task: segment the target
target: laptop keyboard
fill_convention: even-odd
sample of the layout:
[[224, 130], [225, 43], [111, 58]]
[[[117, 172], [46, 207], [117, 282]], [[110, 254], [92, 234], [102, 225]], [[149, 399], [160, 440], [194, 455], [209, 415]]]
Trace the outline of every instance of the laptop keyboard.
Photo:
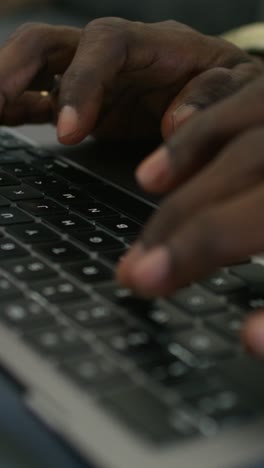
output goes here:
[[264, 266], [247, 261], [242, 264], [223, 269], [203, 281], [176, 292], [172, 297], [149, 301], [137, 297], [129, 290], [118, 285], [114, 279], [114, 266], [133, 242], [152, 211], [151, 207], [68, 163], [1, 130], [0, 135], [0, 281], [1, 314], [0, 321], [16, 332], [31, 349], [49, 361], [62, 375], [91, 396], [110, 413], [121, 420], [138, 434], [153, 443], [166, 443], [188, 439], [195, 436], [212, 436], [227, 425], [242, 424], [259, 415], [260, 404], [220, 371], [231, 362], [245, 359], [239, 340], [239, 333], [246, 314], [264, 304]]

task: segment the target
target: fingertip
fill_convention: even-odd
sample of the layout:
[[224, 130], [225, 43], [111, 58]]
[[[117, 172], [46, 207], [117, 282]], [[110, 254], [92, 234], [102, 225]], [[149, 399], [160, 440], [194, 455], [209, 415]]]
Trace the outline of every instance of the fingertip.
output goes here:
[[58, 118], [57, 129], [58, 138], [61, 143], [66, 144], [71, 144], [75, 138], [73, 137], [78, 133], [79, 127], [79, 117], [77, 112], [75, 108], [66, 104], [61, 110]]
[[156, 247], [156, 248], [146, 253], [136, 261], [130, 262], [125, 265], [125, 261], [124, 259], [121, 265], [118, 277], [124, 285], [132, 289], [138, 294], [144, 297], [148, 297], [149, 298], [158, 296], [166, 292], [167, 284], [170, 273], [170, 260], [168, 250], [164, 247]]
[[136, 178], [139, 184], [146, 190], [151, 192], [155, 192], [159, 193], [166, 189], [167, 184], [171, 182], [171, 171], [169, 153], [166, 147], [164, 146], [159, 149], [152, 155], [140, 164], [136, 171]]
[[131, 270], [136, 263], [141, 259], [144, 254], [144, 245], [139, 242], [138, 242], [132, 246], [126, 255], [123, 256], [121, 260], [118, 264], [116, 270], [116, 274], [117, 280], [123, 284], [127, 284], [128, 281], [129, 283], [129, 278]]
[[242, 340], [248, 350], [258, 356], [262, 359], [264, 359], [264, 312], [261, 311], [247, 320], [242, 330]]

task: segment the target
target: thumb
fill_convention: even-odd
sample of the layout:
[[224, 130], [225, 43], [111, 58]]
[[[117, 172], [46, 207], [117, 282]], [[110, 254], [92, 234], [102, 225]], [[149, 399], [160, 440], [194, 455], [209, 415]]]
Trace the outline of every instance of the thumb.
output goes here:
[[172, 135], [181, 125], [192, 117], [198, 111], [206, 108], [219, 100], [228, 96], [238, 90], [241, 86], [241, 76], [237, 72], [223, 68], [215, 68], [199, 75], [192, 79], [182, 90], [173, 101], [164, 115], [161, 124], [161, 131], [165, 140]]

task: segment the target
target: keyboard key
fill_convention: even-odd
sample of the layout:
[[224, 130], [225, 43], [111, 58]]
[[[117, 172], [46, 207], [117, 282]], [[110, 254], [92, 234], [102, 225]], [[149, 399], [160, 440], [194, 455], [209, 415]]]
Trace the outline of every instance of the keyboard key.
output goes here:
[[138, 364], [143, 362], [152, 361], [161, 355], [163, 349], [151, 336], [148, 332], [142, 329], [138, 328], [130, 328], [132, 329], [119, 330], [118, 332], [106, 331], [102, 333], [101, 338], [105, 343], [112, 348], [112, 350], [125, 357], [129, 358]]
[[155, 360], [144, 363], [141, 366], [145, 373], [153, 380], [158, 383], [167, 388], [173, 388], [177, 389], [177, 386], [188, 383], [188, 378], [194, 371], [183, 362], [169, 355], [167, 357], [164, 352], [164, 358], [161, 356]]
[[22, 162], [20, 162], [16, 164], [5, 164], [4, 169], [9, 173], [15, 176], [15, 177], [22, 178], [27, 176], [36, 175], [41, 175], [41, 172], [33, 166]]
[[170, 388], [170, 389], [174, 389], [187, 401], [191, 399], [204, 397], [214, 392], [222, 391], [226, 386], [226, 382], [223, 378], [212, 371], [208, 372], [200, 371], [195, 370], [197, 369], [190, 369], [190, 372], [185, 375], [182, 379], [174, 382], [173, 379], [163, 381], [163, 385]]
[[85, 253], [70, 243], [65, 241], [60, 241], [62, 242], [49, 243], [36, 246], [36, 250], [43, 255], [56, 263], [72, 262], [73, 261], [83, 260], [85, 256]]
[[0, 195], [0, 208], [3, 207], [9, 206], [10, 205], [10, 201]]
[[120, 392], [116, 392], [106, 397], [104, 402], [108, 408], [128, 424], [132, 428], [138, 432], [143, 434], [148, 438], [156, 442], [166, 442], [177, 436], [176, 430], [175, 433], [169, 421], [169, 408], [155, 396], [146, 389], [139, 387], [135, 387], [132, 389], [127, 389]]
[[256, 311], [256, 310], [264, 308], [264, 293], [262, 284], [259, 283], [259, 286], [260, 292], [258, 292], [257, 282], [255, 285], [254, 290], [249, 290], [244, 292], [238, 293], [234, 295], [230, 298], [230, 302], [234, 305], [238, 307], [242, 312], [249, 312]]
[[17, 300], [14, 302], [2, 305], [0, 315], [0, 319], [4, 321], [9, 325], [20, 330], [21, 331], [28, 332], [32, 330], [42, 328], [48, 325], [56, 325], [56, 321], [54, 317], [45, 309], [37, 303], [32, 301], [21, 299], [23, 300]]
[[206, 415], [211, 417], [218, 422], [223, 423], [227, 423], [235, 420], [239, 421], [243, 418], [248, 417], [253, 415], [253, 405], [235, 391], [230, 389], [226, 389], [219, 392], [217, 392], [195, 399], [191, 400], [190, 402], [197, 410]]
[[24, 335], [24, 338], [28, 344], [32, 346], [47, 357], [47, 356], [62, 360], [69, 356], [73, 357], [76, 355], [85, 353], [90, 351], [90, 346], [74, 331], [68, 328], [59, 326], [55, 327], [51, 326], [52, 327], [46, 327], [45, 329]]
[[68, 264], [65, 268], [73, 277], [77, 278], [81, 281], [86, 284], [93, 283], [98, 283], [106, 281], [109, 281], [113, 279], [113, 273], [111, 269], [105, 266], [99, 262], [94, 260], [95, 261], [91, 261], [81, 262], [69, 265]]
[[217, 294], [229, 294], [245, 288], [246, 285], [244, 281], [239, 278], [238, 277], [224, 271], [220, 271], [215, 274], [211, 276], [201, 283], [205, 288], [209, 289], [213, 292]]
[[27, 223], [32, 222], [32, 218], [27, 215], [22, 211], [20, 209], [11, 207], [6, 207], [8, 208], [0, 208], [0, 226], [6, 226], [14, 224]]
[[17, 205], [30, 214], [36, 216], [45, 217], [54, 215], [67, 213], [66, 209], [64, 208], [60, 205], [53, 201], [49, 199], [45, 199], [41, 200], [36, 200], [21, 202]]
[[147, 310], [140, 309], [138, 313], [133, 310], [133, 314], [147, 326], [158, 334], [166, 336], [179, 330], [190, 327], [193, 322], [184, 314], [180, 310], [165, 303], [161, 303], [159, 304], [153, 304], [153, 306], [145, 308]]
[[240, 334], [245, 318], [243, 315], [237, 312], [230, 312], [212, 317], [210, 317], [206, 322], [206, 324], [213, 328], [218, 332], [229, 338], [233, 341], [240, 340]]
[[111, 205], [118, 211], [125, 214], [130, 217], [137, 220], [141, 223], [144, 224], [154, 211], [153, 207], [116, 188], [109, 185], [99, 185], [94, 184], [84, 187], [88, 194], [92, 196], [97, 200], [103, 203], [109, 203], [111, 200]]
[[0, 187], [3, 186], [8, 186], [19, 185], [22, 183], [17, 178], [10, 175], [3, 171], [0, 171]]
[[70, 214], [66, 215], [68, 216], [60, 216], [62, 215], [46, 218], [45, 222], [55, 228], [65, 233], [70, 233], [73, 231], [94, 231], [95, 229], [94, 225], [91, 223], [76, 215]]
[[185, 399], [197, 398], [208, 395], [213, 392], [223, 390], [226, 384], [225, 380], [220, 376], [210, 370], [201, 370], [187, 364], [173, 354], [168, 352], [162, 355], [155, 360], [145, 363], [140, 366], [147, 375], [168, 390], [172, 390], [175, 391]]
[[52, 241], [56, 241], [60, 240], [59, 236], [49, 229], [43, 225], [39, 223], [31, 223], [24, 225], [12, 226], [7, 229], [8, 233], [23, 242], [27, 244], [41, 243], [46, 242]]
[[74, 205], [74, 210], [80, 213], [90, 220], [96, 220], [102, 218], [104, 218], [110, 216], [114, 216], [118, 213], [105, 205], [94, 202], [89, 202], [89, 199], [87, 203], [79, 204]]
[[193, 329], [179, 333], [175, 335], [175, 342], [179, 344], [193, 354], [198, 357], [202, 357], [215, 358], [224, 357], [232, 354], [232, 348], [228, 342], [217, 335], [204, 329]]
[[7, 271], [18, 280], [25, 282], [39, 281], [43, 279], [57, 276], [56, 271], [47, 266], [43, 261], [33, 257], [27, 257], [22, 259], [11, 262], [6, 263], [4, 266], [5, 271]]
[[66, 190], [68, 189], [68, 185], [66, 183], [55, 177], [42, 175], [41, 176], [37, 176], [26, 178], [23, 181], [29, 185], [37, 189], [43, 193], [48, 193], [52, 190]]
[[139, 224], [125, 217], [118, 217], [114, 216], [112, 217], [103, 219], [98, 221], [98, 224], [109, 230], [116, 235], [119, 236], [123, 237], [127, 235], [134, 234], [138, 234], [142, 230], [142, 226]]
[[111, 283], [113, 284], [95, 287], [95, 291], [101, 296], [105, 298], [112, 303], [123, 308], [140, 313], [141, 310], [145, 311], [152, 306], [152, 302], [146, 300], [139, 297], [135, 296], [132, 290], [118, 285], [117, 283]]
[[210, 314], [216, 311], [221, 310], [225, 311], [226, 307], [226, 302], [225, 298], [214, 295], [206, 290], [199, 287], [199, 286], [194, 285], [187, 288], [181, 290], [175, 294], [172, 298], [174, 303], [190, 313], [195, 316], [201, 316]]
[[49, 196], [56, 200], [58, 202], [64, 205], [69, 207], [73, 206], [78, 203], [84, 204], [90, 202], [94, 203], [94, 201], [84, 193], [78, 190], [71, 188], [67, 189], [69, 190], [61, 190], [49, 192]]
[[30, 285], [32, 291], [36, 292], [44, 298], [50, 303], [54, 304], [81, 299], [85, 297], [85, 293], [76, 286], [67, 280], [61, 279], [52, 279], [44, 281], [39, 283], [35, 283]]
[[0, 194], [5, 197], [9, 200], [13, 201], [17, 201], [35, 199], [39, 199], [43, 198], [43, 194], [41, 192], [34, 189], [29, 186], [23, 184], [17, 187], [12, 187], [12, 186], [0, 189]]
[[263, 284], [264, 278], [264, 266], [259, 264], [253, 263], [248, 263], [246, 264], [238, 265], [231, 268], [230, 267], [230, 272], [237, 276], [242, 280], [243, 280], [247, 285], [255, 287], [254, 286]]
[[110, 324], [115, 326], [121, 324], [124, 326], [124, 322], [121, 321], [120, 316], [116, 312], [113, 307], [97, 302], [89, 301], [82, 304], [77, 305], [73, 304], [69, 307], [64, 307], [63, 312], [78, 324], [88, 329], [93, 328], [102, 327]]
[[75, 360], [66, 363], [62, 366], [62, 370], [75, 382], [84, 387], [95, 392], [97, 397], [123, 388], [130, 387], [131, 383], [128, 377], [123, 373], [114, 365], [109, 361], [92, 355], [90, 356], [84, 356]]
[[87, 247], [92, 251], [100, 251], [114, 249], [122, 248], [123, 244], [109, 235], [102, 231], [98, 230], [90, 234], [89, 232], [76, 232], [72, 234], [72, 237], [79, 242], [83, 243]]
[[20, 295], [21, 293], [10, 281], [2, 275], [0, 275], [0, 299], [5, 299], [9, 297], [12, 298], [16, 296], [16, 295]]
[[28, 256], [28, 252], [17, 244], [17, 243], [10, 238], [3, 238], [5, 239], [0, 239], [0, 261], [3, 261], [13, 259], [19, 257], [23, 257]]
[[[44, 172], [44, 173], [51, 174], [54, 167], [55, 167], [56, 163], [54, 157], [50, 157], [48, 156], [44, 158], [34, 158], [32, 162], [32, 164], [36, 169]], [[28, 150], [33, 153], [32, 154], [36, 155], [38, 153], [35, 153], [35, 148], [32, 149], [34, 150]]]

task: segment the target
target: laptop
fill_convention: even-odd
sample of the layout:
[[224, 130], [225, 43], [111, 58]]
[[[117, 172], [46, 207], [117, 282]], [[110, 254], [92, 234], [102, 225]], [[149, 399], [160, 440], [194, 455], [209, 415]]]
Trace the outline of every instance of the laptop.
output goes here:
[[[169, 297], [147, 302], [115, 282], [114, 274], [115, 265], [133, 243], [146, 221], [158, 206], [157, 201], [140, 192], [133, 180], [133, 171], [136, 161], [133, 147], [100, 145], [92, 141], [72, 152], [43, 149], [15, 132], [0, 128], [0, 365], [20, 387], [22, 401], [32, 413], [96, 468], [222, 468], [241, 467], [263, 456], [264, 365], [246, 354], [239, 341], [239, 331], [246, 315], [264, 304], [264, 263], [261, 256], [222, 269], [198, 283], [192, 284]], [[147, 150], [137, 144], [137, 155], [139, 160]]]

